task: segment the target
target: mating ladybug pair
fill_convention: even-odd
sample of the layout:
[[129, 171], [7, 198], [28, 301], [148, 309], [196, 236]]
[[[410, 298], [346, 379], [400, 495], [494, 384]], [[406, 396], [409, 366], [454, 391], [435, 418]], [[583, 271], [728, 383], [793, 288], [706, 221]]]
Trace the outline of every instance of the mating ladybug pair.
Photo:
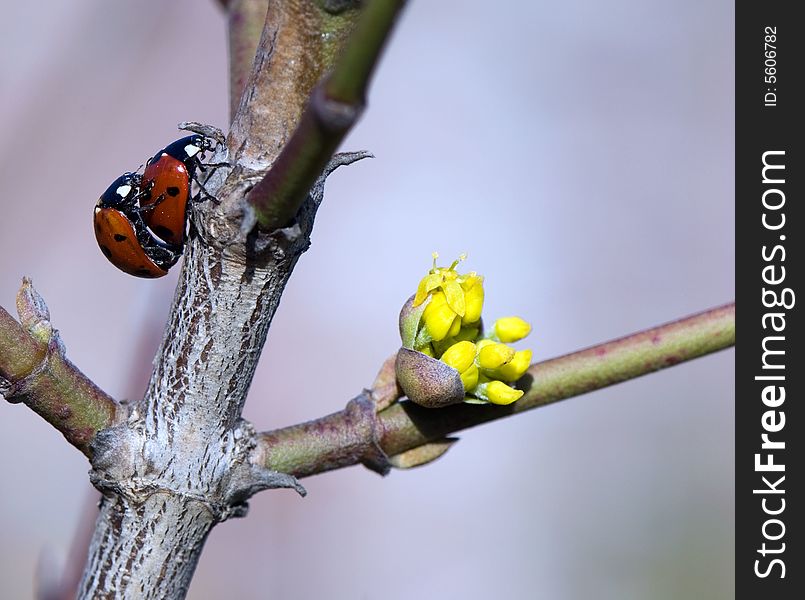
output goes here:
[[174, 142], [158, 152], [147, 162], [143, 174], [127, 173], [116, 179], [101, 196], [94, 210], [94, 227], [97, 241], [101, 250], [110, 262], [123, 271], [137, 277], [156, 278], [166, 275], [169, 268], [177, 262], [183, 251], [187, 226], [188, 205], [192, 182], [197, 168], [203, 170], [200, 158], [214, 143], [203, 135], [191, 135]]

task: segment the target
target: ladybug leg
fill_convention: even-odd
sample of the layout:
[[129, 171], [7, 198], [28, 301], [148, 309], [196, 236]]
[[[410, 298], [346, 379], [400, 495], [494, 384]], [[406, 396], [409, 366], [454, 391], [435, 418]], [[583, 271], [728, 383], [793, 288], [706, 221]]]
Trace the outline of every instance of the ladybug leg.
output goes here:
[[[208, 178], [217, 170], [221, 168], [232, 168], [232, 164], [226, 162], [222, 163], [203, 163], [199, 162], [197, 166], [199, 171], [206, 174], [208, 168], [211, 172], [208, 174]], [[194, 173], [193, 180], [200, 184], [200, 182]]]
[[212, 201], [216, 206], [222, 202], [207, 191], [203, 184], [197, 180], [196, 181], [200, 189], [198, 194], [192, 198], [192, 202], [202, 202], [208, 200]]
[[153, 180], [149, 180], [148, 182], [142, 185], [140, 189], [137, 193], [132, 199], [133, 202], [140, 203], [144, 200], [149, 200], [153, 189], [155, 184]]
[[138, 213], [138, 214], [151, 211], [155, 208], [160, 204], [165, 201], [166, 197], [165, 194], [161, 194], [153, 203], [143, 206], [139, 206], [132, 208], [132, 212]]
[[[210, 200], [216, 205], [220, 204], [220, 201], [213, 195], [207, 191], [202, 181], [193, 174], [193, 180], [198, 186], [200, 190], [198, 194], [192, 198], [192, 202], [200, 202]], [[207, 166], [213, 167], [213, 171], [217, 169], [218, 165], [212, 165], [208, 164]], [[201, 168], [202, 172], [205, 170]], [[201, 167], [201, 164], [198, 165]]]
[[[201, 191], [191, 200], [194, 202], [200, 202], [210, 200], [216, 205], [220, 204], [220, 201], [213, 195], [208, 192], [200, 179], [194, 173], [193, 180], [199, 187]], [[220, 168], [230, 168], [233, 166], [229, 163], [202, 163], [199, 161], [197, 165], [198, 171], [206, 173], [206, 167], [211, 169], [208, 177], [216, 170]]]
[[232, 164], [226, 162], [222, 163], [203, 163], [199, 160], [195, 167], [201, 172], [206, 172], [207, 168], [211, 168], [213, 172], [214, 171], [220, 168], [232, 168]]

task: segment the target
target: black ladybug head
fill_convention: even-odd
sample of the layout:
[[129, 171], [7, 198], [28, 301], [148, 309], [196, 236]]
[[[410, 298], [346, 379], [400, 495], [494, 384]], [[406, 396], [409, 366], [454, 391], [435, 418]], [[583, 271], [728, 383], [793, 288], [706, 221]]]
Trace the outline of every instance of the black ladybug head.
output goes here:
[[163, 154], [166, 154], [186, 164], [198, 160], [199, 156], [210, 148], [210, 143], [202, 135], [192, 135], [180, 139], [170, 144], [155, 155], [154, 160]]
[[112, 183], [101, 196], [97, 205], [104, 208], [113, 208], [124, 211], [135, 206], [136, 202], [136, 198], [140, 190], [142, 177], [138, 174], [129, 172], [122, 175], [113, 181]]

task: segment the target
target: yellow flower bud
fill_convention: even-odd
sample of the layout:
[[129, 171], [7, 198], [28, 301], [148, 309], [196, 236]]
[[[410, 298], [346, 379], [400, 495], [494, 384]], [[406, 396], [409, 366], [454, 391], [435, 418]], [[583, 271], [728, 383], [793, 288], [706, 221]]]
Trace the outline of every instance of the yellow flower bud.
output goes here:
[[506, 381], [515, 381], [522, 377], [530, 365], [532, 357], [532, 351], [528, 349], [516, 352], [513, 359], [509, 362], [503, 365], [497, 369], [496, 373], [499, 379]]
[[432, 340], [437, 341], [441, 340], [448, 336], [457, 318], [456, 314], [448, 305], [444, 293], [440, 292], [436, 292], [432, 294], [431, 299], [423, 312], [422, 319], [429, 334]]
[[461, 274], [455, 269], [467, 256], [462, 255], [448, 267], [437, 267], [438, 254], [433, 253], [433, 265], [425, 276], [419, 281], [415, 295], [407, 301], [400, 313], [399, 324], [403, 346], [399, 351], [395, 367], [398, 380], [404, 391], [414, 402], [431, 408], [457, 402], [463, 387], [463, 402], [509, 404], [520, 398], [524, 393], [506, 384], [520, 378], [529, 368], [532, 356], [531, 350], [516, 351], [507, 344], [522, 339], [532, 330], [530, 324], [518, 317], [506, 317], [495, 322], [490, 333], [482, 339], [477, 338], [482, 334], [481, 316], [485, 295], [483, 277], [474, 272]]
[[514, 402], [523, 396], [524, 392], [513, 388], [500, 381], [494, 380], [486, 384], [485, 392], [489, 402], [500, 405], [507, 405]]
[[493, 342], [482, 346], [477, 354], [478, 365], [483, 368], [491, 370], [496, 369], [509, 362], [515, 357], [515, 350], [505, 344]]
[[476, 351], [475, 346], [472, 342], [466, 341], [462, 341], [453, 345], [444, 352], [440, 359], [460, 372], [466, 371], [474, 362]]
[[479, 369], [473, 364], [471, 364], [468, 369], [460, 373], [460, 377], [465, 389], [465, 392], [472, 392], [478, 384], [479, 376]]
[[494, 327], [495, 334], [501, 342], [508, 343], [519, 341], [528, 335], [531, 330], [531, 325], [524, 320], [518, 317], [506, 317], [496, 320]]
[[484, 296], [483, 277], [479, 276], [474, 273], [469, 273], [461, 284], [464, 291], [465, 312], [461, 321], [465, 324], [475, 323], [480, 319], [483, 306]]
[[476, 344], [476, 355], [483, 348], [492, 344], [497, 343], [487, 338], [483, 338], [483, 339], [477, 341]]
[[457, 265], [467, 257], [463, 254], [447, 268], [435, 266], [439, 254], [433, 252], [433, 266], [425, 277], [420, 280], [413, 302], [413, 307], [418, 306], [424, 302], [428, 295], [440, 288], [446, 295], [448, 305], [460, 316], [464, 316], [464, 292], [459, 281], [459, 275], [455, 270]]

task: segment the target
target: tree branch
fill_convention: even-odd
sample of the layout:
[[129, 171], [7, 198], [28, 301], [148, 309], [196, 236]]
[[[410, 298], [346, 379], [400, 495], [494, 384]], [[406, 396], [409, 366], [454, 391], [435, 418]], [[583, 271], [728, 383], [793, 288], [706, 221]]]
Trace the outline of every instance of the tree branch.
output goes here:
[[230, 87], [229, 91], [230, 105], [230, 120], [234, 117], [252, 70], [256, 53], [266, 21], [266, 16], [269, 5], [269, 0], [230, 0], [222, 2], [223, 8], [227, 11], [228, 31]]
[[534, 364], [520, 383], [526, 394], [510, 406], [484, 406], [460, 404], [441, 409], [426, 409], [407, 401], [395, 404], [379, 413], [375, 430], [381, 432], [376, 440], [367, 439], [365, 432], [372, 430], [355, 419], [355, 411], [349, 409], [303, 424], [260, 434], [260, 443], [252, 458], [264, 466], [300, 477], [365, 462], [367, 450], [377, 443], [386, 455], [393, 456], [441, 439], [451, 433], [605, 387], [732, 346], [735, 341], [735, 304], [731, 303], [657, 327], [560, 357]]
[[[332, 65], [339, 50], [351, 31], [360, 12], [357, 8], [358, 2], [298, 1], [268, 2], [264, 26], [253, 60], [251, 73], [232, 120], [228, 144], [239, 163], [254, 169], [264, 169], [273, 162], [297, 125], [313, 88]], [[253, 41], [253, 31], [249, 33], [242, 31], [243, 39], [237, 59], [240, 79], [249, 67], [249, 49]], [[230, 95], [236, 96], [234, 87]]]
[[[691, 338], [702, 335], [701, 327], [674, 343], [675, 329], [659, 329], [646, 345], [663, 347], [653, 359], [634, 344], [621, 348], [616, 341], [606, 348], [607, 369], [596, 363], [548, 361], [557, 365], [542, 372], [536, 364], [529, 394], [510, 408], [464, 406], [432, 411], [397, 403], [378, 414], [369, 393], [360, 394], [345, 411], [312, 423], [259, 436], [240, 416], [275, 311], [297, 260], [306, 249], [328, 171], [322, 167], [362, 109], [366, 86], [402, 0], [371, 0], [362, 14], [346, 0], [271, 0], [248, 80], [243, 84], [254, 44], [254, 29], [244, 30], [234, 63], [232, 97], [242, 88], [226, 147], [215, 149], [229, 168], [218, 168], [204, 185], [221, 203], [191, 207], [193, 232], [188, 239], [177, 289], [150, 383], [142, 400], [127, 407], [115, 422], [114, 403], [87, 381], [84, 392], [71, 399], [72, 389], [82, 389], [52, 332], [43, 342], [21, 314], [33, 345], [0, 314], [0, 363], [11, 381], [10, 395], [32, 396], [30, 404], [92, 458], [91, 482], [104, 494], [79, 592], [81, 598], [132, 597], [147, 599], [184, 598], [208, 533], [220, 521], [244, 514], [247, 499], [262, 488], [300, 487], [293, 477], [274, 471], [272, 466], [304, 475], [359, 462], [383, 473], [390, 465], [409, 466], [431, 459], [447, 449], [446, 433], [643, 373], [714, 349], [713, 343], [696, 345]], [[294, 225], [270, 232], [253, 228], [254, 205], [262, 212], [262, 202], [276, 202], [276, 225], [295, 215]], [[332, 63], [360, 13], [366, 20], [344, 52], [344, 66], [312, 92]], [[338, 156], [330, 162], [331, 168], [361, 157]], [[576, 368], [587, 377], [566, 378], [564, 369]], [[411, 449], [422, 451], [401, 461], [393, 458]], [[238, 0], [221, 2], [232, 11]], [[300, 140], [287, 143], [295, 129]], [[270, 164], [272, 181], [263, 178]]]
[[247, 200], [255, 209], [258, 221], [263, 228], [268, 231], [285, 226], [293, 219], [311, 187], [347, 133], [356, 122], [364, 109], [366, 89], [396, 19], [404, 4], [403, 0], [369, 0], [331, 73], [313, 89], [310, 99], [292, 136], [266, 175], [249, 193]]
[[83, 598], [130, 596], [144, 599], [184, 598], [208, 532], [220, 521], [244, 514], [247, 497], [263, 489], [286, 486], [302, 490], [294, 478], [265, 469], [249, 461], [256, 434], [240, 415], [272, 319], [285, 286], [300, 255], [307, 249], [315, 213], [322, 199], [325, 178], [333, 168], [360, 159], [364, 155], [336, 156], [311, 189], [294, 225], [270, 235], [254, 230], [253, 212], [244, 201], [247, 193], [278, 153], [298, 121], [311, 89], [330, 65], [334, 50], [353, 23], [356, 9], [330, 12], [331, 2], [270, 1], [251, 74], [233, 120], [226, 148], [218, 148], [214, 161], [230, 163], [231, 168], [217, 170], [204, 186], [220, 203], [197, 209], [192, 216], [195, 234], [187, 242], [177, 291], [149, 385], [143, 400], [132, 407], [127, 421], [103, 431], [93, 443], [91, 481], [104, 495], [78, 597]]
[[[325, 180], [333, 168], [363, 158], [361, 154], [337, 155], [314, 187], [294, 226], [271, 235], [257, 235], [223, 244], [201, 214], [194, 222], [200, 233], [189, 239], [171, 312], [145, 397], [133, 406], [128, 420], [100, 433], [94, 442], [91, 481], [105, 496], [97, 522], [79, 598], [134, 597], [144, 600], [184, 597], [209, 530], [223, 520], [244, 514], [249, 496], [266, 488], [292, 487], [303, 493], [295, 478], [268, 470], [249, 461], [257, 432], [240, 416], [271, 321], [283, 290], [300, 255], [308, 248], [315, 213], [322, 199]], [[233, 186], [210, 190], [226, 203], [245, 185], [235, 174]]]
[[64, 349], [50, 323], [47, 307], [26, 277], [18, 294], [17, 303], [21, 324], [16, 321], [0, 306], [0, 380], [6, 380], [1, 393], [10, 402], [23, 402], [62, 433], [67, 440], [87, 456], [92, 457], [91, 444], [98, 432], [112, 425], [116, 421], [117, 404], [64, 357]]

